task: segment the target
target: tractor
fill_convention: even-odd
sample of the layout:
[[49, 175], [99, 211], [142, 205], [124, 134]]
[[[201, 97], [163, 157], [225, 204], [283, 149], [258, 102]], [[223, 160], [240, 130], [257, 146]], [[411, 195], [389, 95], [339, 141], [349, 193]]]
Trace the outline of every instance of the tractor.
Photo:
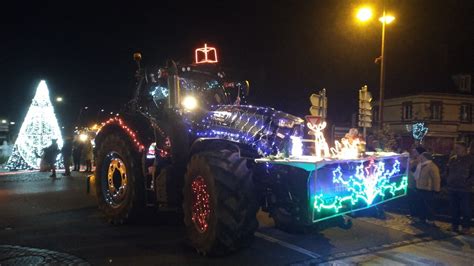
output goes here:
[[[291, 156], [292, 138], [305, 136], [305, 124], [303, 119], [271, 108], [245, 104], [249, 91], [249, 81], [230, 78], [217, 61], [217, 55], [214, 48], [206, 47], [196, 51], [196, 61], [190, 64], [178, 64], [169, 59], [164, 66], [142, 67], [141, 54], [134, 54], [134, 59], [137, 63], [136, 79], [137, 83], [133, 98], [128, 102], [118, 116], [112, 117], [103, 123], [95, 139], [96, 170], [88, 180], [88, 185], [94, 189], [100, 209], [110, 223], [119, 224], [141, 219], [143, 213], [152, 209], [182, 213], [190, 243], [201, 255], [224, 255], [247, 246], [251, 243], [258, 225], [256, 214], [259, 210], [266, 212], [274, 219], [277, 227], [287, 231], [303, 231], [317, 223], [328, 199], [316, 207], [314, 192], [314, 171], [294, 164], [258, 161], [264, 158]], [[345, 203], [339, 203], [337, 212], [342, 214], [341, 209]], [[331, 214], [326, 217], [341, 217]]]

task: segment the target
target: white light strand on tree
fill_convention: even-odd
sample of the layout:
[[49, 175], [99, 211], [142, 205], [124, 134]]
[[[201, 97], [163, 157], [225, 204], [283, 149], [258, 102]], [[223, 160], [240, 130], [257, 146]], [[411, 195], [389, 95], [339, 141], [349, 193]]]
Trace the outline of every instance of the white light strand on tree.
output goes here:
[[13, 152], [6, 165], [10, 169], [40, 169], [40, 158], [37, 158], [42, 155], [44, 148], [50, 145], [53, 139], [57, 139], [58, 146], [61, 148], [63, 144], [61, 133], [49, 95], [49, 91], [45, 81], [43, 79], [37, 87], [36, 93], [33, 99], [23, 123], [20, 129], [18, 137], [13, 148]]

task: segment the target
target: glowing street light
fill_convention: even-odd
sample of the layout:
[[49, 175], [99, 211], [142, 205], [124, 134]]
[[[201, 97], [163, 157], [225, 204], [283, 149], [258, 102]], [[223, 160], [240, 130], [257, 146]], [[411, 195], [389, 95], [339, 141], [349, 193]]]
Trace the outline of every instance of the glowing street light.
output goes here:
[[63, 100], [63, 98], [61, 97], [57, 97], [56, 100], [56, 102], [62, 102]]
[[[395, 20], [394, 16], [386, 14], [385, 6], [384, 4], [383, 11], [383, 15], [378, 19], [382, 24], [381, 52], [380, 56], [376, 61], [380, 58], [380, 65], [381, 63], [380, 72], [380, 87], [378, 119], [379, 121], [379, 128], [383, 128], [383, 118], [384, 98], [385, 76], [385, 28], [386, 24], [389, 24]], [[372, 11], [368, 7], [364, 7], [359, 9], [356, 16], [359, 21], [365, 22], [369, 20], [372, 16]]]
[[395, 20], [395, 17], [390, 15], [386, 15], [384, 16], [379, 18], [379, 21], [386, 24], [389, 24]]
[[372, 10], [370, 8], [366, 7], [363, 7], [359, 9], [356, 16], [358, 20], [362, 21], [363, 22], [368, 21], [372, 16]]

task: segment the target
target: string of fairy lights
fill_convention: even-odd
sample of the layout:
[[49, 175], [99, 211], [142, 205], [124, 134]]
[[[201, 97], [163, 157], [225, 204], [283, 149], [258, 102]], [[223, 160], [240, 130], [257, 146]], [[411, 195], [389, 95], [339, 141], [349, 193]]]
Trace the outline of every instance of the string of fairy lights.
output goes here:
[[204, 232], [206, 231], [209, 225], [208, 223], [210, 215], [211, 210], [210, 201], [210, 195], [207, 190], [207, 186], [205, 181], [202, 176], [197, 176], [192, 182], [191, 186], [193, 198], [192, 201], [193, 206], [192, 207], [192, 220], [198, 227], [199, 231]]
[[343, 171], [340, 165], [336, 163], [337, 167], [332, 172], [333, 177], [331, 182], [335, 185], [340, 184], [348, 191], [342, 195], [326, 194], [321, 193], [314, 196], [313, 208], [318, 212], [324, 211], [336, 214], [343, 208], [350, 209], [356, 205], [360, 208], [360, 204], [367, 207], [372, 205], [376, 200], [378, 195], [381, 201], [388, 197], [392, 198], [398, 196], [405, 195], [407, 186], [408, 177], [400, 171], [401, 162], [397, 159], [393, 160], [391, 170], [385, 170], [386, 161], [382, 160], [375, 162], [374, 159], [370, 159], [368, 164], [360, 163], [355, 167], [355, 172]]

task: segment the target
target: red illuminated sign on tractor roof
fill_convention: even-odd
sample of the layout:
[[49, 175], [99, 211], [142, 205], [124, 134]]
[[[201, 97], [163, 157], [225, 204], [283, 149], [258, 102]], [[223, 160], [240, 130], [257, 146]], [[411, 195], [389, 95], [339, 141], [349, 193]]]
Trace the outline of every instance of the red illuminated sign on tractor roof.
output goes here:
[[203, 48], [197, 48], [195, 51], [195, 62], [196, 64], [207, 63], [216, 63], [218, 62], [216, 48], [212, 47], [208, 47], [206, 43], [205, 44]]

